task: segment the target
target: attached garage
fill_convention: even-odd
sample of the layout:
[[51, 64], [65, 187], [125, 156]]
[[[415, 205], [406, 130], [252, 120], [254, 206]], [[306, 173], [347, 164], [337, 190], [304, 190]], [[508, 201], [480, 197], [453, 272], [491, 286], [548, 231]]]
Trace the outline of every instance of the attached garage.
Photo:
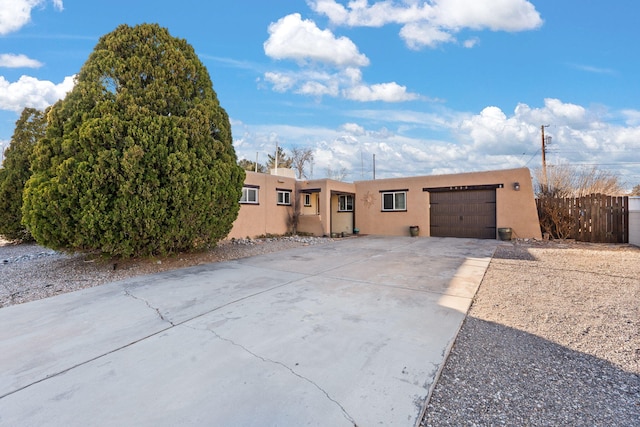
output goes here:
[[530, 171], [526, 168], [495, 171], [487, 171], [442, 175], [388, 178], [347, 183], [328, 179], [297, 180], [287, 177], [248, 172], [244, 186], [253, 197], [246, 196], [248, 203], [242, 203], [239, 215], [228, 238], [282, 233], [286, 233], [291, 207], [279, 205], [276, 197], [283, 190], [292, 190], [291, 201], [299, 201], [298, 231], [327, 236], [332, 232], [354, 233], [356, 225], [360, 235], [375, 235], [412, 236], [412, 231], [418, 231], [420, 237], [437, 236], [496, 239], [501, 228], [511, 229], [512, 238], [520, 239], [529, 238], [542, 239]]
[[430, 235], [434, 237], [451, 237], [489, 239], [496, 239], [496, 187], [501, 189], [502, 185], [483, 185], [479, 186], [424, 188], [423, 191], [428, 191], [430, 195]]

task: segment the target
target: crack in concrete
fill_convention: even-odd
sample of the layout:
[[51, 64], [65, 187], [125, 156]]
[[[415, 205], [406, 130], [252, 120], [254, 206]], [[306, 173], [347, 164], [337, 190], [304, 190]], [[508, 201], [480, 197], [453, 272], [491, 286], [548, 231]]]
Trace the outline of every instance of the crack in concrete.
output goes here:
[[[238, 347], [252, 356], [266, 363], [270, 363], [278, 365], [284, 368], [297, 377], [307, 382], [320, 391], [329, 400], [339, 407], [343, 415], [354, 427], [358, 427], [357, 423], [340, 403], [329, 395], [328, 392], [321, 387], [315, 382], [308, 378], [298, 373], [290, 367], [283, 363], [278, 361], [266, 358], [255, 353], [244, 346], [228, 338], [223, 337], [213, 330], [206, 327], [205, 331], [212, 333], [215, 337], [232, 345]], [[191, 326], [183, 325], [195, 330], [203, 330]]]
[[173, 323], [173, 322], [163, 316], [159, 309], [159, 308], [154, 307], [145, 299], [137, 296], [131, 293], [128, 289], [124, 289], [124, 294], [127, 296], [142, 302], [149, 308], [155, 311], [159, 318], [163, 321], [168, 323], [173, 327], [177, 326]]

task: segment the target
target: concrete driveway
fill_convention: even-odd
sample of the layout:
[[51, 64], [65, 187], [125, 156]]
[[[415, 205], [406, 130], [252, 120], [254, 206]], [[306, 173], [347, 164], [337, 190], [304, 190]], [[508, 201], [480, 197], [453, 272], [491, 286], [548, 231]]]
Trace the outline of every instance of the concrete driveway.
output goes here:
[[0, 425], [59, 426], [165, 426], [188, 425], [217, 426], [392, 426], [411, 426], [417, 424], [420, 412], [459, 329], [498, 242], [487, 240], [371, 236], [339, 240], [331, 243], [135, 278], [0, 310]]

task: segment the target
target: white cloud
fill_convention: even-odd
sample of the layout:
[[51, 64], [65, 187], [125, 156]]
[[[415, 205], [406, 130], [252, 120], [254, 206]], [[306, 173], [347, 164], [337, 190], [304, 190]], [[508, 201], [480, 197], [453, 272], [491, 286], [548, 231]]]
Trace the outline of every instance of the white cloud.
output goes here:
[[353, 42], [345, 37], [336, 37], [330, 30], [321, 30], [312, 20], [304, 20], [296, 13], [284, 17], [269, 26], [270, 36], [264, 44], [265, 54], [271, 58], [295, 60], [301, 68], [299, 71], [271, 71], [264, 74], [264, 81], [271, 84], [273, 89], [278, 92], [291, 91], [298, 94], [316, 97], [330, 96], [335, 97], [341, 96], [347, 99], [364, 102], [374, 101], [397, 102], [418, 99], [420, 95], [408, 92], [406, 87], [393, 82], [382, 83], [369, 85], [363, 82], [361, 67], [369, 65], [369, 59], [361, 53]]
[[355, 44], [349, 39], [345, 37], [336, 37], [330, 30], [320, 30], [312, 20], [302, 20], [300, 14], [295, 13], [284, 17], [269, 26], [269, 38], [264, 44], [265, 55], [275, 59], [291, 59], [303, 63], [308, 61], [324, 63], [339, 67], [350, 66], [365, 66], [369, 64], [368, 58], [363, 54], [359, 52]]
[[451, 42], [455, 40], [455, 36], [436, 27], [420, 24], [422, 23], [411, 23], [404, 26], [400, 31], [400, 35], [410, 49], [419, 49], [423, 47], [435, 47], [442, 43]]
[[478, 30], [487, 29], [494, 31], [507, 31], [512, 32], [530, 30], [540, 27], [543, 22], [533, 4], [526, 0], [503, 0], [481, 1], [457, 0], [438, 0], [434, 2], [434, 16], [431, 20], [436, 24], [452, 30], [467, 28]]
[[[372, 171], [372, 155], [376, 154], [376, 173], [378, 178], [439, 174], [522, 167], [539, 168], [541, 161], [540, 125], [551, 124], [544, 132], [554, 138], [547, 152], [547, 165], [594, 165], [619, 173], [622, 181], [634, 185], [640, 182], [638, 167], [640, 163], [640, 122], [640, 111], [603, 112], [555, 99], [546, 99], [541, 107], [533, 107], [520, 103], [509, 114], [495, 106], [489, 106], [474, 114], [443, 110], [431, 113], [399, 110], [360, 110], [351, 115], [357, 118], [336, 128], [281, 126], [257, 126], [244, 124], [233, 129], [238, 155], [254, 160], [256, 151], [272, 154], [275, 147], [272, 141], [277, 138], [285, 150], [294, 145], [304, 145], [313, 149], [316, 156], [314, 177], [320, 178], [329, 166], [334, 170], [345, 166], [350, 173], [348, 180], [369, 179]], [[626, 117], [634, 123], [620, 124], [619, 117]], [[379, 126], [382, 121], [384, 128], [372, 129], [369, 125]], [[413, 126], [403, 131], [405, 123]]]
[[[362, 102], [402, 102], [425, 98], [418, 94], [409, 92], [406, 87], [395, 82], [364, 83], [361, 68], [369, 65], [369, 60], [348, 37], [337, 37], [331, 30], [319, 28], [313, 20], [302, 20], [301, 14], [295, 13], [286, 16], [268, 26], [269, 37], [264, 44], [265, 55], [278, 60], [295, 60], [303, 69], [299, 72], [269, 72], [264, 74], [264, 81], [270, 83], [275, 91], [283, 92], [292, 91], [299, 94], [318, 97], [327, 96], [341, 96], [347, 99]], [[455, 35], [463, 29], [517, 31], [529, 30], [541, 26], [542, 21], [534, 6], [528, 0], [493, 0], [489, 2], [472, 2], [468, 0], [435, 0], [429, 1], [407, 0], [402, 2], [391, 0], [380, 1], [370, 4], [368, 0], [353, 0], [344, 5], [335, 0], [309, 0], [308, 4], [315, 12], [327, 16], [333, 25], [354, 27], [359, 26], [379, 27], [388, 24], [401, 24], [400, 36], [411, 49], [434, 47], [444, 43], [458, 42]], [[324, 71], [312, 78], [309, 71], [320, 66], [331, 67], [337, 70], [333, 72]], [[471, 37], [462, 42], [463, 47], [472, 48], [479, 43], [478, 37]]]
[[[49, 1], [45, 0], [0, 0], [0, 35], [7, 34], [19, 30], [31, 20], [31, 10], [37, 7], [43, 7]], [[63, 9], [63, 4], [62, 0], [53, 0], [52, 3], [57, 10], [62, 11]]]
[[264, 74], [264, 79], [268, 82], [272, 84], [274, 90], [278, 92], [285, 92], [291, 89], [295, 85], [296, 81], [295, 77], [281, 73], [272, 72], [268, 72]]
[[365, 135], [365, 131], [364, 127], [359, 125], [355, 123], [344, 123], [339, 129], [349, 134], [359, 136]]
[[36, 60], [29, 58], [23, 54], [0, 54], [0, 67], [11, 68], [40, 68], [43, 64]]
[[364, 102], [374, 101], [393, 102], [398, 102], [414, 100], [419, 98], [419, 95], [407, 92], [407, 88], [394, 82], [387, 83], [368, 85], [359, 85], [348, 88], [344, 90], [345, 96], [347, 99]]
[[[403, 24], [400, 34], [410, 48], [433, 47], [439, 44], [456, 41], [454, 35], [463, 29], [502, 31], [522, 31], [535, 29], [542, 25], [542, 19], [532, 4], [526, 0], [503, 0], [481, 1], [459, 0], [406, 1], [400, 2], [389, 0], [376, 2], [369, 4], [368, 0], [351, 0], [346, 7], [334, 0], [310, 0], [310, 6], [315, 12], [327, 16], [333, 25], [356, 27], [361, 26], [378, 27], [388, 24]], [[470, 42], [466, 41], [464, 47], [470, 47]]]
[[273, 90], [280, 92], [291, 91], [298, 94], [317, 97], [327, 96], [336, 97], [341, 96], [352, 101], [367, 102], [377, 101], [388, 102], [399, 102], [420, 99], [420, 95], [408, 92], [406, 87], [393, 82], [369, 85], [362, 82], [362, 74], [359, 69], [350, 67], [331, 73], [307, 68], [297, 72], [266, 72], [263, 79], [272, 85]]
[[624, 110], [620, 113], [625, 117], [626, 123], [628, 125], [632, 126], [636, 126], [640, 125], [640, 111], [636, 110]]
[[74, 76], [69, 76], [64, 78], [63, 82], [56, 84], [50, 81], [39, 80], [33, 77], [23, 75], [18, 81], [11, 83], [0, 75], [0, 110], [9, 110], [18, 112], [27, 107], [43, 109], [61, 99], [74, 87]]
[[[640, 182], [637, 165], [640, 164], [640, 123], [629, 122], [625, 125], [619, 125], [617, 119], [608, 122], [609, 112], [603, 116], [601, 111], [594, 111], [579, 105], [563, 102], [557, 99], [545, 99], [543, 108], [533, 108], [525, 104], [518, 104], [511, 115], [504, 114], [498, 107], [487, 107], [479, 114], [470, 116], [461, 122], [458, 133], [461, 142], [465, 142], [478, 159], [497, 159], [501, 156], [508, 156], [507, 165], [527, 166], [539, 169], [541, 161], [541, 125], [550, 125], [545, 130], [545, 135], [552, 137], [551, 144], [547, 146], [547, 165], [595, 165], [599, 168], [619, 173], [622, 183]], [[623, 111], [617, 114], [628, 117], [633, 116], [633, 112]]]
[[479, 42], [479, 39], [476, 37], [465, 40], [462, 45], [466, 48], [472, 48], [476, 46]]
[[574, 127], [579, 128], [590, 127], [594, 122], [585, 108], [581, 106], [569, 103], [564, 103], [558, 99], [548, 98], [544, 100], [544, 108], [531, 109], [527, 104], [518, 104], [515, 109], [515, 116], [521, 119], [532, 123], [547, 124], [559, 123], [570, 124]]
[[316, 81], [307, 81], [302, 83], [296, 92], [303, 95], [307, 95], [321, 97], [325, 95], [333, 96], [334, 97], [338, 95], [338, 86], [337, 82], [333, 81], [326, 84]]
[[417, 2], [405, 2], [399, 5], [392, 1], [379, 1], [369, 5], [367, 0], [358, 0], [350, 1], [346, 7], [333, 0], [316, 0], [309, 2], [311, 7], [315, 12], [326, 15], [333, 24], [354, 27], [360, 26], [371, 27], [379, 27], [391, 23], [400, 23], [402, 24], [430, 18], [433, 14], [433, 7], [429, 4], [425, 2], [421, 5]]
[[608, 68], [597, 67], [589, 65], [579, 64], [569, 64], [571, 67], [584, 71], [592, 73], [601, 74], [605, 74], [614, 75], [617, 73], [615, 70]]
[[428, 129], [455, 128], [464, 119], [469, 115], [462, 113], [457, 113], [450, 110], [444, 109], [434, 112], [429, 112], [395, 109], [382, 110], [378, 109], [368, 109], [366, 110], [353, 110], [347, 113], [353, 117], [369, 120], [376, 120], [390, 123], [394, 123], [399, 126], [403, 126], [408, 125], [412, 128], [418, 126]]

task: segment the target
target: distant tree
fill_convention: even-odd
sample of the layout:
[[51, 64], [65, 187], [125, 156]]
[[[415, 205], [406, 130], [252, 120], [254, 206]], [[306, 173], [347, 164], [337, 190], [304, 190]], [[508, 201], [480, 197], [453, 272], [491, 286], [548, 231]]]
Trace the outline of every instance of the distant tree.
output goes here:
[[32, 236], [22, 223], [23, 188], [31, 173], [30, 169], [31, 165], [30, 157], [37, 141], [44, 137], [46, 128], [46, 113], [32, 108], [25, 108], [17, 122], [10, 144], [6, 151], [2, 169], [0, 169], [0, 234], [11, 240], [18, 240], [25, 241], [32, 240]]
[[640, 196], [640, 184], [635, 186], [634, 186], [632, 190], [631, 191], [630, 195], [633, 196]]
[[309, 148], [303, 148], [295, 146], [291, 150], [291, 155], [292, 167], [296, 172], [298, 180], [304, 178], [308, 179], [310, 175], [306, 170], [307, 166], [311, 167], [314, 159], [313, 149]]
[[262, 164], [258, 163], [256, 165], [256, 162], [245, 159], [242, 159], [238, 161], [238, 165], [244, 169], [245, 171], [249, 171], [261, 173], [267, 173], [267, 171], [266, 167]]
[[547, 166], [547, 186], [544, 185], [544, 178], [542, 170], [538, 169], [534, 173], [536, 180], [536, 193], [538, 197], [557, 197], [561, 198], [574, 197], [580, 197], [591, 194], [621, 195], [624, 191], [618, 175], [610, 171], [599, 169], [596, 167], [588, 168], [577, 166], [567, 165]]
[[326, 172], [326, 178], [338, 181], [343, 181], [348, 175], [348, 170], [344, 167], [342, 167], [338, 169], [332, 169], [331, 167], [327, 167]]
[[[277, 151], [277, 156], [278, 160], [277, 164], [278, 168], [291, 168], [293, 160], [287, 156], [282, 147], [278, 146]], [[268, 154], [267, 169], [273, 169], [276, 167], [275, 163], [276, 155]]]
[[46, 136], [37, 143], [32, 162], [33, 174], [24, 187], [23, 221], [37, 241], [48, 247], [73, 251], [96, 250], [122, 257], [171, 253], [211, 245], [228, 234], [237, 215], [245, 173], [237, 164], [228, 115], [220, 105], [208, 73], [191, 46], [185, 40], [172, 37], [167, 30], [155, 24], [144, 24], [133, 27], [122, 25], [101, 38], [77, 76], [75, 88], [51, 108]]

